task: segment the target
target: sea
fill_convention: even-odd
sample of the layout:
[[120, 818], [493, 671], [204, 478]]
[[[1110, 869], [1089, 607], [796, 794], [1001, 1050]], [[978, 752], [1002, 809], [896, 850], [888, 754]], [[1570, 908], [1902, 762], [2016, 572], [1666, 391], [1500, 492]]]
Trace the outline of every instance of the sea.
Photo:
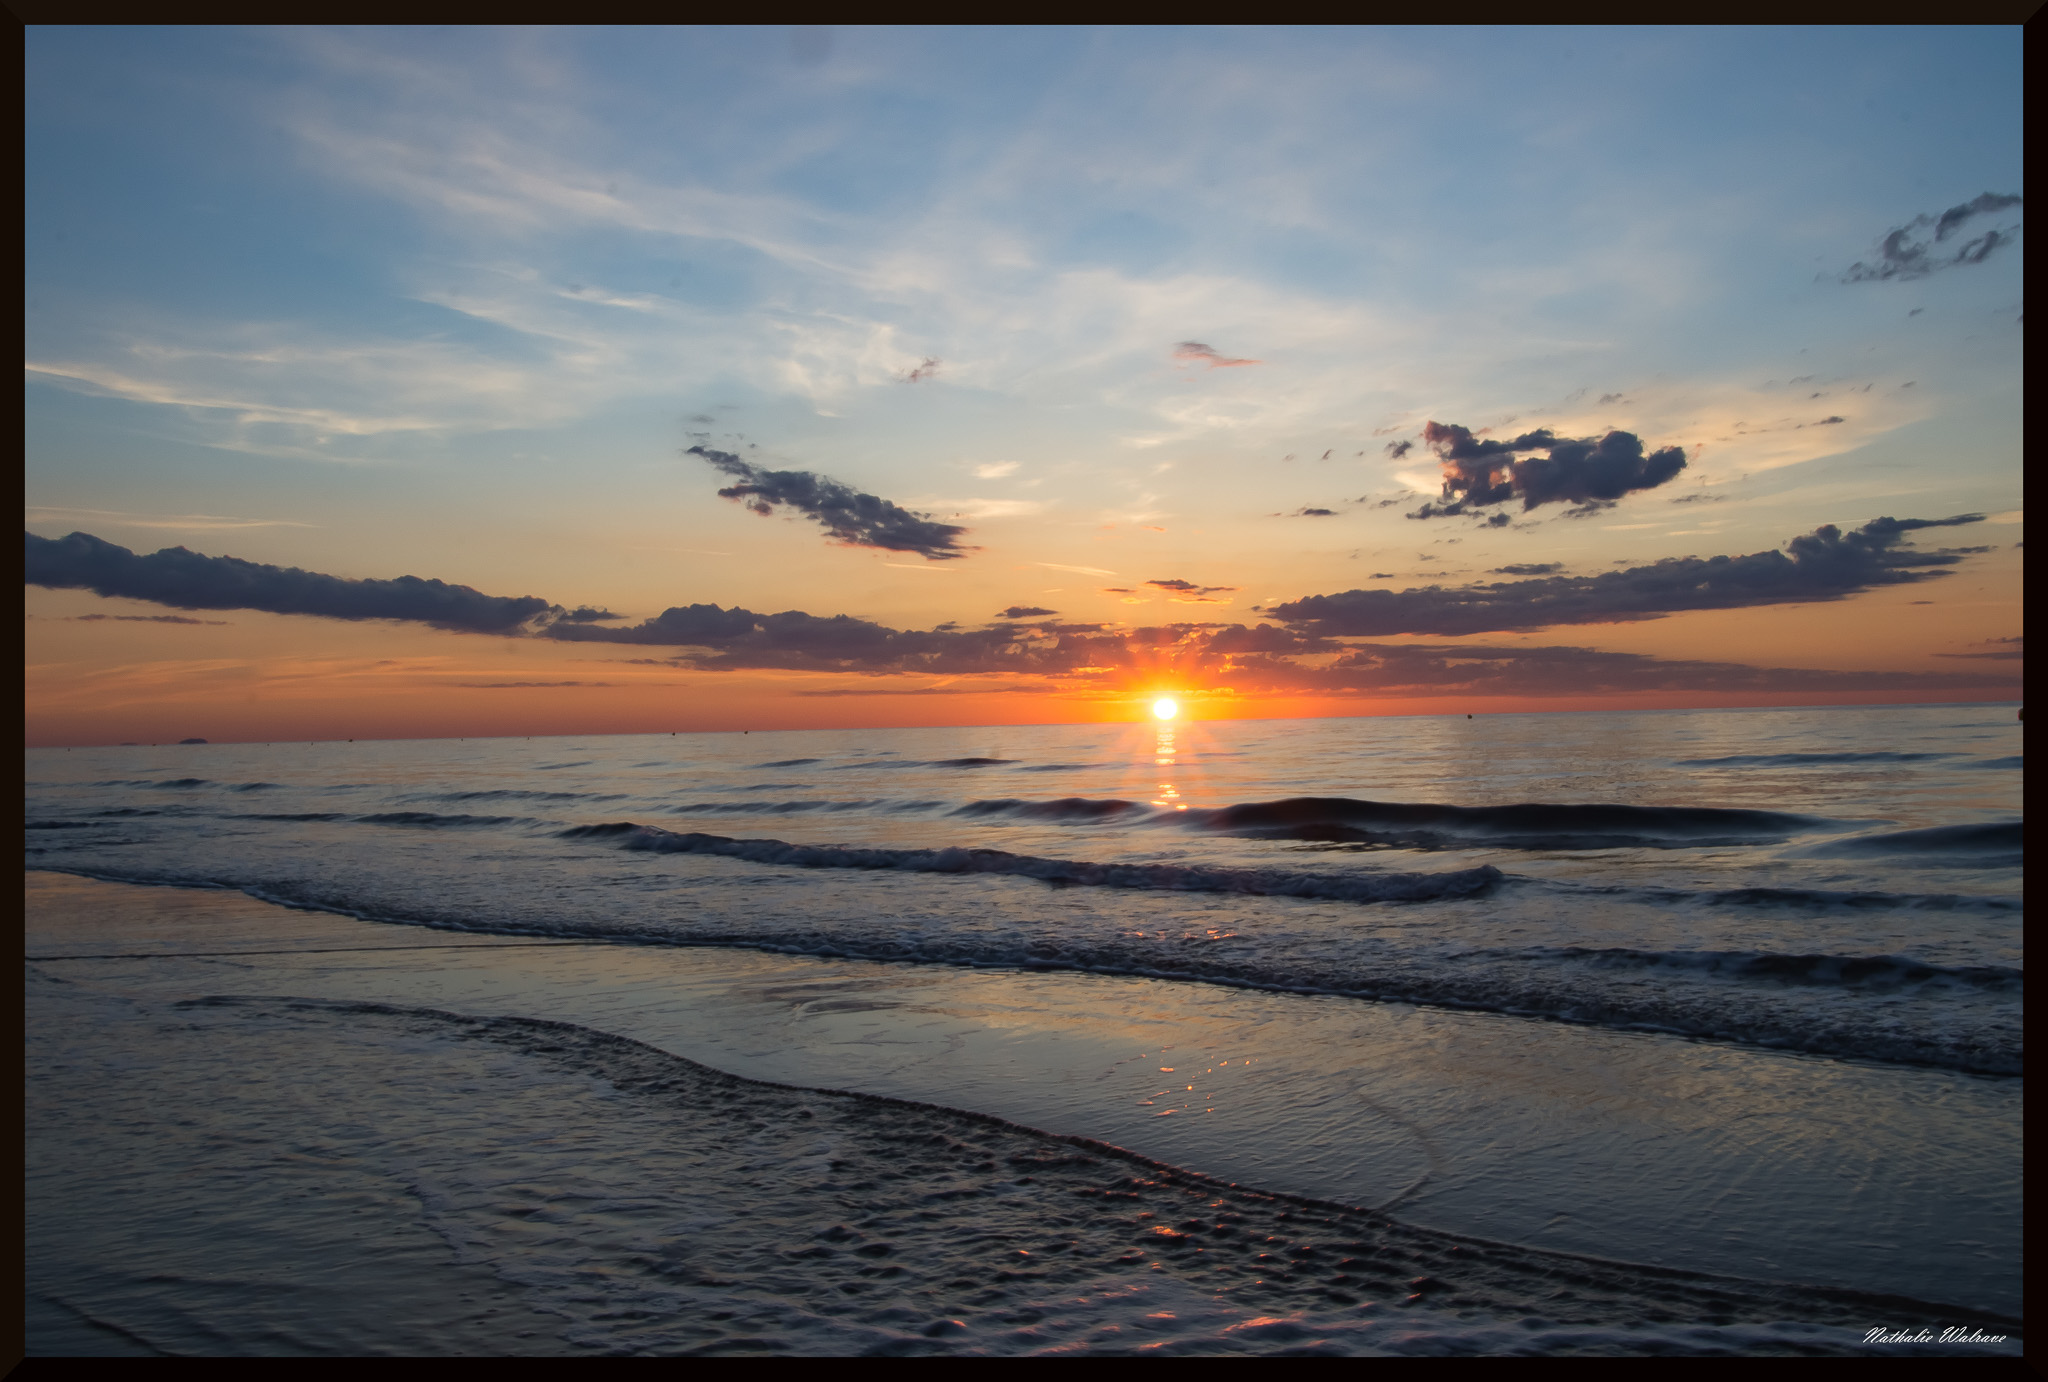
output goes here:
[[2022, 744], [2017, 705], [1975, 704], [306, 743], [132, 745], [26, 753], [28, 1312], [30, 1353], [378, 1354], [2018, 1354], [2022, 1292]]

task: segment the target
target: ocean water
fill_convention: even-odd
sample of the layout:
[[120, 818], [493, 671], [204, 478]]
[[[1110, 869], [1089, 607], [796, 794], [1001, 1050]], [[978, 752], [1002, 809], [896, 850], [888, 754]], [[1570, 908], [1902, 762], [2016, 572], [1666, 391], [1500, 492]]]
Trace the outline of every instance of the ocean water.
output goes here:
[[[35, 1084], [38, 1056], [88, 1064], [145, 1126], [228, 1081], [221, 1136], [264, 1142], [313, 1117], [375, 1190], [335, 1224], [390, 1220], [389, 1251], [533, 1318], [509, 1333], [478, 1316], [408, 1325], [453, 1350], [1631, 1352], [1856, 1351], [1866, 1329], [2018, 1316], [2022, 1036], [2021, 729], [2010, 705], [278, 745], [188, 745], [28, 753], [27, 867], [146, 888], [58, 895], [30, 937], [32, 1221], [39, 1107], [48, 1107], [51, 1168], [95, 1155], [73, 1086]], [[291, 1322], [127, 1282], [113, 1246], [35, 1247], [31, 1275], [53, 1281], [48, 1338], [122, 1310], [157, 1312], [122, 1335], [187, 1346], [211, 1311], [214, 1351], [372, 1349], [394, 1317], [363, 1282], [364, 1332], [341, 1344]], [[513, 1177], [541, 1209], [513, 1216], [474, 1175], [478, 1158], [542, 1156], [524, 1132], [559, 1125], [581, 1141]], [[1058, 1221], [1058, 1270], [1032, 1278], [1004, 1245]], [[750, 1143], [689, 1114], [715, 1088], [752, 1107]], [[675, 1268], [675, 1245], [725, 1234], [724, 1267]], [[790, 1121], [823, 1127], [858, 1152], [811, 1152]], [[895, 1163], [889, 1137], [945, 1152], [921, 1170]], [[82, 1192], [54, 1170], [42, 1203], [65, 1208]], [[279, 1092], [318, 1065], [317, 1106]], [[1188, 1267], [1247, 1238], [1277, 1247]], [[292, 1254], [338, 1240], [310, 1219]], [[1325, 1215], [1306, 1240], [1273, 1215]], [[106, 1231], [132, 1242], [132, 1208]]]

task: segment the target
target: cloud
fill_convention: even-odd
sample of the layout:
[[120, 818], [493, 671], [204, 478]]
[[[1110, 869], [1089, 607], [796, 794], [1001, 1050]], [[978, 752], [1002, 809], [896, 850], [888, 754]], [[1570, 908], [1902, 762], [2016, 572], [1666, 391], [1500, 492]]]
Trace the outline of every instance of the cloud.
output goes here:
[[1992, 646], [1990, 652], [1938, 653], [1934, 656], [1946, 658], [2009, 661], [2023, 661], [2024, 636], [1980, 640], [1983, 644]]
[[1415, 445], [1412, 439], [1400, 439], [1386, 444], [1385, 451], [1389, 457], [1398, 460], [1408, 455]]
[[66, 507], [28, 506], [24, 514], [29, 521], [93, 521], [119, 527], [188, 531], [199, 530], [231, 530], [261, 527], [284, 526], [310, 528], [317, 525], [289, 520], [245, 519], [211, 515], [149, 515], [128, 512]]
[[977, 466], [973, 472], [977, 478], [988, 479], [1004, 478], [1013, 473], [1019, 468], [1019, 463], [1014, 461], [988, 463]]
[[1193, 604], [1228, 604], [1232, 602], [1213, 598], [1220, 594], [1235, 593], [1240, 588], [1219, 586], [1203, 586], [1181, 579], [1149, 580], [1141, 584], [1167, 595], [1174, 603]]
[[1056, 615], [1059, 611], [1035, 606], [1011, 606], [1000, 612], [998, 618], [1013, 619], [1031, 618]]
[[1119, 573], [1104, 569], [1037, 561], [1036, 565], [1050, 569], [1100, 576], [1114, 576]]
[[562, 681], [510, 681], [479, 683], [471, 682], [453, 683], [457, 687], [465, 689], [517, 689], [583, 687], [612, 687], [618, 684], [607, 682]]
[[136, 615], [111, 615], [99, 613], [67, 617], [74, 622], [99, 622], [103, 621], [140, 622], [179, 625], [229, 626], [229, 621], [205, 620], [173, 615], [142, 616]]
[[1309, 666], [1272, 659], [1243, 659], [1235, 668], [1238, 690], [1362, 696], [1463, 694], [1473, 696], [1562, 696], [1656, 691], [1815, 692], [1855, 693], [2018, 684], [2011, 675], [1814, 670], [1674, 659], [1565, 646], [1527, 647], [1365, 644], [1352, 646], [1345, 656], [1325, 665]]
[[[1968, 222], [2022, 206], [2023, 200], [2020, 195], [1984, 193], [1970, 201], [1954, 206], [1936, 217], [1923, 214], [1889, 232], [1880, 243], [1876, 263], [1856, 262], [1840, 276], [1845, 283], [1924, 278], [1934, 272], [1980, 262], [2019, 236], [2019, 224], [1988, 229], [1944, 253], [1937, 249], [1957, 235]], [[1916, 233], [1932, 228], [1932, 237], [1915, 239]]]
[[1561, 563], [1518, 563], [1492, 569], [1491, 574], [1518, 576], [1542, 576], [1555, 574], [1563, 569]]
[[1198, 595], [1235, 592], [1238, 587], [1203, 586], [1181, 579], [1169, 579], [1167, 580], [1148, 580], [1142, 583], [1170, 593]]
[[1327, 508], [1311, 507], [1305, 507], [1287, 516], [1335, 516], [1336, 511]]
[[[454, 629], [491, 631], [563, 642], [666, 647], [672, 656], [625, 661], [704, 671], [772, 669], [868, 676], [1021, 676], [1090, 690], [1121, 691], [1140, 679], [1233, 691], [1336, 696], [1455, 694], [1544, 696], [1651, 690], [1829, 691], [1940, 690], [2017, 686], [2016, 667], [1952, 673], [1829, 672], [1666, 659], [1572, 647], [1500, 647], [1341, 642], [1362, 627], [1440, 633], [1646, 617], [1672, 609], [1838, 597], [1857, 586], [1923, 579], [1960, 560], [1954, 552], [1916, 553], [1895, 548], [1907, 531], [1978, 521], [1970, 515], [1947, 520], [1878, 520], [1847, 536], [1829, 527], [1792, 542], [1794, 574], [1775, 591], [1748, 566], [1789, 561], [1780, 554], [1668, 562], [1588, 580], [1558, 577], [1452, 591], [1410, 591], [1423, 618], [1360, 619], [1352, 597], [1394, 592], [1357, 592], [1279, 607], [1284, 624], [1182, 623], [1133, 628], [1053, 623], [903, 631], [847, 615], [819, 616], [795, 609], [772, 614], [708, 604], [679, 605], [637, 625], [613, 628], [536, 600], [500, 600], [433, 580], [359, 581], [171, 550], [143, 558], [80, 533], [58, 542], [28, 536], [28, 581], [199, 608], [241, 607], [342, 618], [412, 618]], [[815, 694], [972, 694], [988, 688], [937, 685], [913, 689], [837, 687]], [[486, 689], [603, 686], [608, 683], [519, 681], [462, 684]], [[1642, 596], [1647, 576], [1665, 580], [1663, 603]], [[1229, 589], [1162, 580], [1149, 586], [1195, 592]], [[1732, 598], [1668, 597], [1703, 587]]]
[[1898, 546], [1908, 531], [1981, 522], [1975, 514], [1935, 520], [1880, 518], [1846, 534], [1831, 524], [1789, 541], [1789, 553], [1774, 550], [1741, 556], [1675, 558], [1591, 576], [1550, 576], [1453, 588], [1430, 586], [1404, 590], [1356, 590], [1274, 605], [1269, 613], [1307, 632], [1328, 636], [1457, 635], [1560, 625], [1633, 621], [1684, 611], [1838, 600], [1874, 587], [1915, 583], [1943, 575], [1963, 557], [1949, 552], [1921, 552]]
[[1525, 512], [1551, 502], [1578, 504], [1581, 513], [1594, 511], [1634, 491], [1653, 488], [1672, 479], [1688, 465], [1683, 448], [1672, 446], [1648, 453], [1636, 434], [1615, 430], [1596, 438], [1561, 438], [1544, 428], [1507, 440], [1484, 440], [1462, 425], [1427, 422], [1422, 436], [1441, 459], [1443, 486], [1441, 503], [1425, 503], [1411, 518], [1452, 516], [1519, 497]]
[[721, 497], [733, 499], [761, 516], [772, 516], [776, 505], [786, 505], [816, 520], [831, 537], [845, 545], [918, 553], [929, 560], [950, 560], [968, 555], [957, 540], [968, 530], [961, 526], [939, 523], [872, 495], [860, 493], [837, 481], [806, 471], [773, 471], [757, 467], [732, 454], [695, 444], [684, 453], [697, 456], [742, 482], [717, 491]]
[[493, 597], [468, 587], [409, 576], [388, 580], [355, 580], [224, 557], [208, 557], [177, 546], [144, 557], [82, 532], [53, 540], [26, 533], [26, 583], [53, 588], [84, 588], [103, 596], [139, 599], [185, 609], [247, 609], [345, 619], [401, 619], [464, 632], [513, 633], [556, 609], [548, 601], [532, 597]]
[[1178, 343], [1173, 352], [1174, 358], [1183, 360], [1204, 362], [1209, 368], [1224, 368], [1256, 365], [1264, 362], [1256, 359], [1228, 357], [1223, 356], [1212, 347], [1204, 343], [1195, 341], [1183, 341]]
[[944, 362], [934, 357], [925, 357], [919, 364], [911, 369], [903, 376], [904, 382], [913, 384], [935, 377]]

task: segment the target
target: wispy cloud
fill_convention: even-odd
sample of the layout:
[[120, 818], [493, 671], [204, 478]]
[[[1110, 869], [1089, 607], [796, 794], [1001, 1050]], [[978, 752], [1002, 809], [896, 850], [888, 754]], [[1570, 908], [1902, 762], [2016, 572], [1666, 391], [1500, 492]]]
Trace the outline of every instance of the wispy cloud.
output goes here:
[[318, 525], [292, 520], [239, 518], [214, 515], [157, 515], [73, 507], [32, 505], [25, 508], [27, 520], [57, 522], [88, 521], [116, 527], [186, 531], [203, 530], [227, 530], [269, 527], [313, 528]]
[[1176, 359], [1204, 364], [1210, 368], [1226, 368], [1256, 365], [1264, 361], [1250, 358], [1226, 357], [1209, 345], [1198, 341], [1182, 341], [1174, 349], [1173, 354]]

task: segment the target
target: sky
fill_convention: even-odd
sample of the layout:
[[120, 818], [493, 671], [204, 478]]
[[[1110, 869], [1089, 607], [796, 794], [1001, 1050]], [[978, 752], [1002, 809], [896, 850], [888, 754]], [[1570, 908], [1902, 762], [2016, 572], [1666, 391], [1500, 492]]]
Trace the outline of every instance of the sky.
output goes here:
[[1162, 693], [1208, 718], [2018, 699], [2021, 664], [2022, 31], [2017, 27], [1688, 29], [1054, 28], [291, 29], [38, 27], [26, 35], [26, 735], [32, 745], [1068, 722], [1133, 718]]

